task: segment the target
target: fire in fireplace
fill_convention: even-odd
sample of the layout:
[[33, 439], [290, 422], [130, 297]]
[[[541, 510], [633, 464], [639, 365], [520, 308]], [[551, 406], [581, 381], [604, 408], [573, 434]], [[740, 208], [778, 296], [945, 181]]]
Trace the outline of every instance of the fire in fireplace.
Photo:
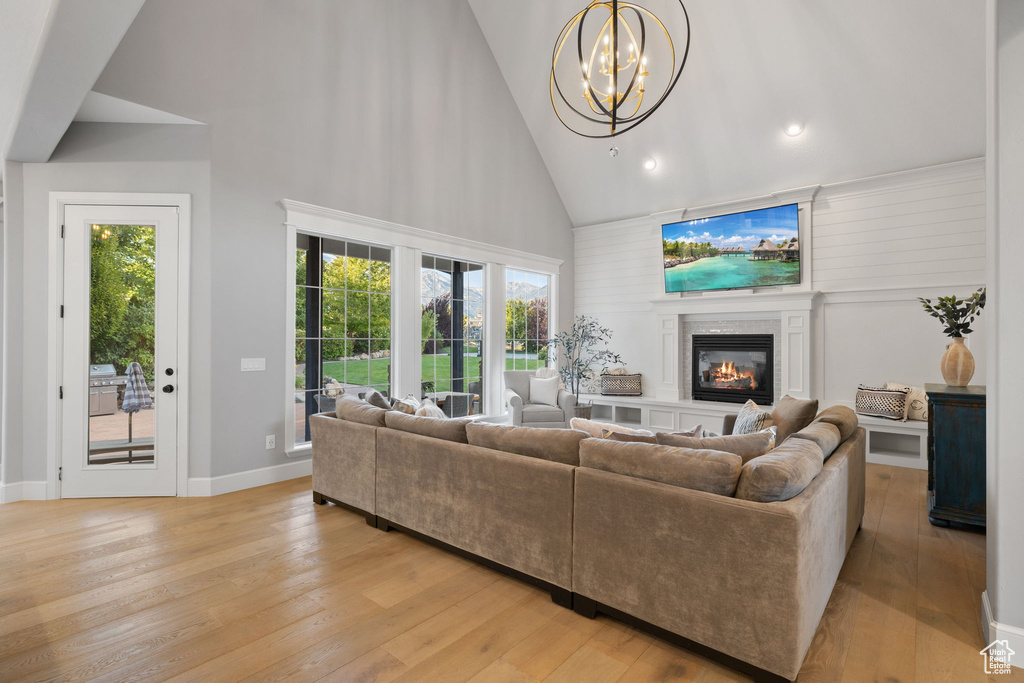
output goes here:
[[760, 404], [769, 405], [773, 402], [773, 378], [774, 344], [773, 335], [692, 335], [692, 390], [694, 399], [727, 402], [745, 402], [751, 399]]

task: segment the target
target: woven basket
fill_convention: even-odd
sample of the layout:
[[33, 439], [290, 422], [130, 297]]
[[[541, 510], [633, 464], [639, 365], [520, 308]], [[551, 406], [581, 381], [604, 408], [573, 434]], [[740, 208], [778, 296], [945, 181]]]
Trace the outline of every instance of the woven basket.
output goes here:
[[642, 376], [639, 374], [619, 375], [603, 374], [600, 377], [600, 391], [602, 395], [615, 396], [638, 396], [642, 395]]

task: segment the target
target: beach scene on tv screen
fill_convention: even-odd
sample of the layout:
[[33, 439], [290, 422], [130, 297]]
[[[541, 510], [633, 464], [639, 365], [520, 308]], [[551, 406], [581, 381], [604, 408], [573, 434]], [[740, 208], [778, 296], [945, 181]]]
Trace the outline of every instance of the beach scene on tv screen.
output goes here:
[[800, 253], [797, 204], [782, 206], [663, 225], [663, 249], [666, 292], [684, 292], [800, 284]]

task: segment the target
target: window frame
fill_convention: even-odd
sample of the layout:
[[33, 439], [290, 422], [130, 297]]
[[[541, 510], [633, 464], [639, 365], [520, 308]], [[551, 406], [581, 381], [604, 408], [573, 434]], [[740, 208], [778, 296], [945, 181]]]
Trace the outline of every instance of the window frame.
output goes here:
[[[309, 457], [312, 444], [295, 445], [294, 363], [295, 359], [295, 303], [296, 289], [295, 256], [298, 232], [330, 239], [345, 240], [391, 249], [391, 341], [392, 394], [396, 396], [417, 392], [421, 386], [420, 305], [420, 270], [423, 253], [484, 265], [484, 358], [503, 358], [505, 346], [505, 272], [508, 268], [547, 275], [551, 278], [549, 289], [549, 324], [558, 319], [559, 272], [564, 261], [554, 258], [287, 199], [279, 203], [285, 211], [286, 244], [285, 249], [286, 284], [284, 374], [285, 455], [292, 458]], [[503, 390], [503, 365], [491, 362], [483, 380], [488, 410], [474, 418], [496, 417], [504, 413]], [[402, 334], [408, 330], [415, 330], [414, 334]]]

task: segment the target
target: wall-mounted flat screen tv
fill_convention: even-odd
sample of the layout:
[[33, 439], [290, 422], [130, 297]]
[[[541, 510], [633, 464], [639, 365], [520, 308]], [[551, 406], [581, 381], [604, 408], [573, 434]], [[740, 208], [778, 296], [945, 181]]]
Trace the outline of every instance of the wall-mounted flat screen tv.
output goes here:
[[751, 288], [799, 284], [801, 278], [798, 208], [796, 204], [782, 206], [685, 221], [663, 225], [663, 245], [665, 288], [667, 293]]

